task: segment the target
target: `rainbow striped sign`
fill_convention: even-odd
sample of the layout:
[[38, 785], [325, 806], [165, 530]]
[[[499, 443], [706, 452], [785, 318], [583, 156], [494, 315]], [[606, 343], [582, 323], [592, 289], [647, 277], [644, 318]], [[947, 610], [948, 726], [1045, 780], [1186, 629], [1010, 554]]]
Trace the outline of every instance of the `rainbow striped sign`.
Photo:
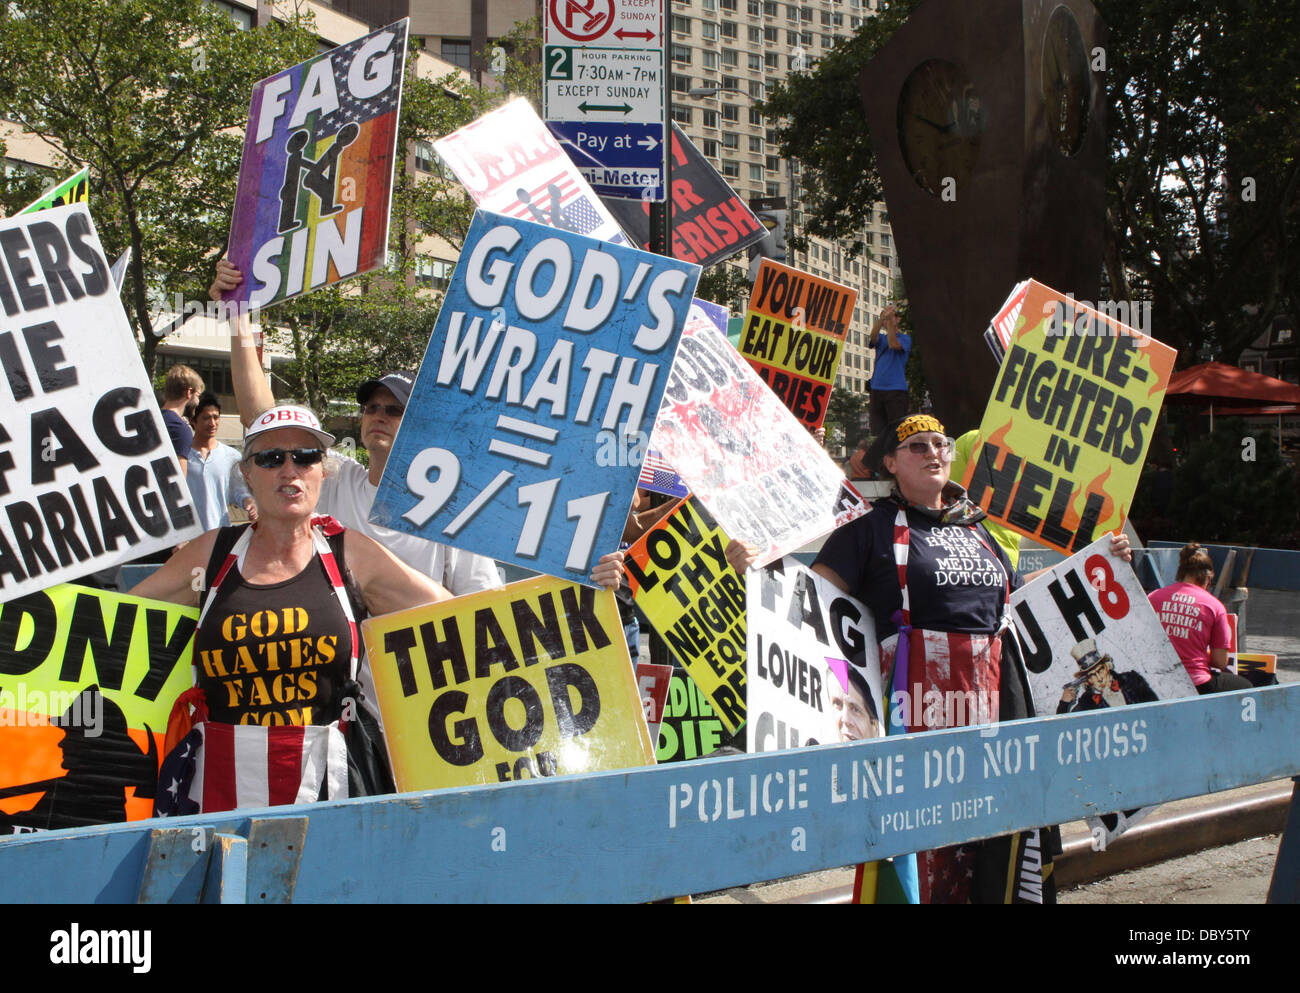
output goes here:
[[260, 308], [380, 267], [385, 264], [398, 121], [409, 19], [405, 19], [261, 81], [254, 87], [228, 247], [228, 259], [245, 273], [245, 281], [226, 297]]

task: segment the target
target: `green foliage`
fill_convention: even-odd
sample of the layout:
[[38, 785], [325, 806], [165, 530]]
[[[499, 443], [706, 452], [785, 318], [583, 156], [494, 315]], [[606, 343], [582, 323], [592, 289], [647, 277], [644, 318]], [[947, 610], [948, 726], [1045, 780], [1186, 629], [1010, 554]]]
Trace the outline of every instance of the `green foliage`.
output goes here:
[[852, 453], [861, 438], [869, 436], [867, 422], [868, 400], [866, 394], [853, 392], [845, 389], [836, 388], [832, 390], [824, 423], [826, 430], [826, 446], [831, 449], [838, 445], [843, 445], [848, 453]]
[[695, 297], [727, 307], [731, 312], [743, 314], [747, 306], [751, 289], [746, 273], [732, 265], [722, 262], [709, 267], [703, 271], [695, 293]]
[[[1282, 458], [1271, 430], [1252, 428], [1239, 419], [1216, 419], [1214, 431], [1193, 436], [1180, 453], [1179, 463], [1173, 476], [1171, 497], [1165, 516], [1172, 533], [1143, 535], [1181, 541], [1194, 540], [1205, 543], [1247, 544], [1268, 547], [1297, 547], [1297, 523], [1300, 507], [1295, 469]], [[1144, 486], [1155, 482], [1144, 475]]]
[[[159, 293], [165, 288], [191, 299], [204, 297], [218, 250], [225, 243], [251, 89], [256, 81], [314, 54], [317, 44], [309, 20], [295, 13], [286, 24], [257, 32], [240, 31], [220, 8], [201, 0], [15, 0], [0, 17], [0, 113], [54, 148], [58, 179], [87, 164], [92, 167], [91, 210], [110, 260], [129, 246], [134, 250], [123, 299], [133, 327], [142, 338], [145, 367], [153, 374], [157, 341], [153, 327]], [[0, 197], [10, 209], [33, 198], [21, 187], [7, 183]]]

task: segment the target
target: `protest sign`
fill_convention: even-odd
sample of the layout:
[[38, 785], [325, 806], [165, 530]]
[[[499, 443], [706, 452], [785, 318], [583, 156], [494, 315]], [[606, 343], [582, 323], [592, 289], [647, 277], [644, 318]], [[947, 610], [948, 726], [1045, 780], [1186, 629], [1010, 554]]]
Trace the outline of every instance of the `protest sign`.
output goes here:
[[745, 743], [744, 726], [733, 735], [713, 709], [707, 697], [684, 671], [676, 671], [672, 677], [656, 747], [656, 758], [659, 763], [686, 761], [707, 756], [721, 748], [728, 747], [743, 751]]
[[1271, 683], [1267, 677], [1276, 675], [1277, 655], [1272, 653], [1249, 653], [1237, 652], [1232, 670], [1243, 677], [1249, 679], [1255, 685], [1267, 685]]
[[258, 308], [385, 266], [397, 134], [409, 19], [402, 20], [257, 82], [254, 86], [227, 251], [229, 260], [246, 274], [245, 281], [225, 295], [228, 300], [244, 300]]
[[689, 491], [680, 478], [658, 452], [652, 449], [647, 449], [643, 458], [637, 485], [640, 488], [679, 498], [685, 497]]
[[[1109, 552], [1109, 538], [1104, 536], [1010, 595], [1010, 601], [1036, 713], [1040, 715], [1073, 713], [1193, 695], [1195, 691], [1185, 669], [1130, 565]], [[1107, 768], [1145, 747], [1149, 728], [1145, 719], [1117, 717], [1113, 724], [1085, 738], [1065, 733], [1058, 745], [1059, 757], [1080, 766], [1081, 774], [1107, 775]], [[1100, 845], [1106, 843], [1146, 815], [1145, 810], [1110, 814], [1089, 820]]]
[[637, 662], [636, 667], [637, 682], [650, 742], [657, 742], [673, 671], [672, 666]]
[[1003, 361], [1010, 343], [1012, 333], [1016, 328], [1019, 317], [1029, 286], [1029, 281], [1022, 281], [1013, 288], [1012, 292], [987, 327], [984, 334], [985, 340], [999, 365]]
[[812, 430], [822, 425], [842, 352], [845, 336], [857, 299], [856, 289], [804, 273], [763, 257], [752, 289], [739, 349], [761, 377], [783, 401], [799, 421]]
[[962, 482], [971, 497], [995, 519], [1049, 547], [1070, 555], [1091, 542], [1096, 535], [1123, 528], [1177, 352], [1106, 315], [1031, 280]]
[[35, 201], [14, 216], [20, 216], [55, 207], [76, 203], [88, 203], [89, 195], [89, 167], [87, 166], [43, 194]]
[[[696, 147], [687, 135], [674, 123], [672, 129], [671, 233], [672, 257], [708, 267], [739, 253], [765, 236], [766, 230], [754, 213]], [[648, 249], [650, 237], [649, 202], [611, 199], [605, 203], [634, 244]]]
[[750, 574], [747, 593], [748, 641], [747, 677], [750, 751], [759, 752], [883, 736], [885, 712], [875, 627], [867, 608], [791, 557], [786, 557]]
[[200, 532], [187, 487], [85, 203], [49, 209], [0, 222], [0, 302], [10, 323], [0, 334], [0, 363], [8, 396], [0, 437], [0, 602], [176, 545]]
[[745, 723], [745, 583], [726, 560], [725, 549], [729, 539], [694, 497], [683, 502], [646, 532], [624, 553], [628, 584], [637, 605], [697, 685], [704, 691], [729, 731], [735, 732]]
[[652, 748], [613, 593], [545, 577], [534, 577], [508, 586], [368, 619], [362, 625], [396, 784], [404, 792], [654, 764]]
[[691, 317], [700, 316], [707, 319], [721, 332], [726, 334], [730, 315], [728, 308], [722, 305], [696, 298], [692, 302]]
[[150, 817], [170, 710], [180, 693], [192, 685], [191, 656], [198, 611], [142, 598], [62, 584], [0, 605], [0, 834], [72, 827]]
[[710, 322], [697, 318], [686, 325], [650, 441], [704, 504], [728, 536], [758, 547], [760, 566], [794, 550], [865, 512], [866, 502], [845, 481], [842, 471]]
[[631, 245], [605, 203], [598, 197], [528, 102], [520, 97], [492, 111], [434, 143], [435, 149], [480, 208], [621, 245]]
[[473, 220], [372, 507], [371, 521], [534, 570], [587, 583], [596, 558], [619, 547], [641, 460], [608, 459], [601, 452], [644, 437], [643, 428], [653, 421], [699, 273], [698, 267], [480, 210]]

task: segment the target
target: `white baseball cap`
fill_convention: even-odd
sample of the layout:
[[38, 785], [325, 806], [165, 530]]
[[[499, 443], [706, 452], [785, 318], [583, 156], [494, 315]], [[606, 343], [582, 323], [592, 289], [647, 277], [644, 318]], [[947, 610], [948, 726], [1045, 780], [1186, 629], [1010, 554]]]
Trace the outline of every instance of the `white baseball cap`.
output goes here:
[[287, 428], [296, 428], [309, 432], [327, 449], [335, 443], [335, 437], [322, 429], [320, 421], [312, 411], [304, 407], [293, 405], [279, 405], [269, 409], [254, 419], [245, 435], [245, 445], [256, 437], [267, 432]]

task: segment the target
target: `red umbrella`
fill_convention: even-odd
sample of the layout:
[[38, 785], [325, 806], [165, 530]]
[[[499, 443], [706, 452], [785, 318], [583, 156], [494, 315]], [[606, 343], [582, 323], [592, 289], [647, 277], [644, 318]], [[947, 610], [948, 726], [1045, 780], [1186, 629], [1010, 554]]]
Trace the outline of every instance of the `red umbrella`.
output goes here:
[[1267, 406], [1271, 408], [1267, 413], [1293, 413], [1300, 410], [1300, 386], [1278, 379], [1217, 362], [1207, 362], [1175, 374], [1170, 379], [1166, 392], [1166, 401], [1188, 403], [1208, 403], [1212, 428], [1215, 408], [1230, 408], [1235, 413], [1254, 413], [1256, 408]]

